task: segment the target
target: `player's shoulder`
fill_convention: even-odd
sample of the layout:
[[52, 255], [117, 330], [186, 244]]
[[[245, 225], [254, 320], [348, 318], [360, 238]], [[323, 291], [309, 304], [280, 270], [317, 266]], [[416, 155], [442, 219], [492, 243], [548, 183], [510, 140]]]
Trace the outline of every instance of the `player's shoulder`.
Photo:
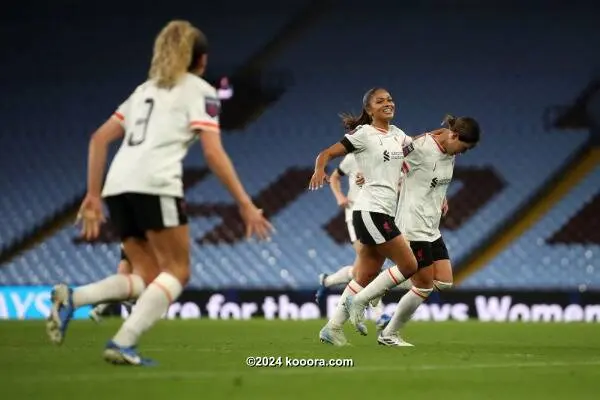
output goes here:
[[390, 133], [395, 134], [393, 135], [398, 135], [403, 137], [408, 136], [403, 130], [395, 125], [390, 125]]
[[200, 76], [189, 73], [186, 74], [182, 82], [184, 87], [195, 92], [201, 92], [206, 95], [211, 96], [215, 96], [216, 98], [217, 92], [215, 88]]

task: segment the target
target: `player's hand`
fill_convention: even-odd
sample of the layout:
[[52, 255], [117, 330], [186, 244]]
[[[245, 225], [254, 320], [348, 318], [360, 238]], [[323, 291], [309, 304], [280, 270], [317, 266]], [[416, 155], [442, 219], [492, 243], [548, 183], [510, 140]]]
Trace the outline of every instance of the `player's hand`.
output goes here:
[[309, 190], [317, 190], [321, 188], [324, 184], [329, 182], [329, 177], [325, 172], [324, 170], [315, 170], [315, 171], [310, 181], [309, 188]]
[[268, 220], [264, 217], [262, 209], [258, 209], [253, 203], [246, 203], [241, 205], [239, 210], [246, 227], [246, 238], [250, 238], [252, 235], [256, 235], [260, 240], [266, 240], [270, 238], [270, 235], [273, 230], [273, 227]]
[[357, 173], [356, 177], [355, 182], [357, 186], [362, 187], [366, 181], [364, 175], [360, 173]]
[[339, 207], [343, 208], [347, 208], [349, 205], [349, 201], [347, 197], [345, 196], [341, 196], [341, 197], [337, 199], [337, 203]]
[[448, 198], [444, 198], [444, 200], [442, 206], [442, 216], [446, 216], [447, 212], [448, 214], [449, 207], [447, 199]]
[[101, 224], [106, 221], [103, 212], [101, 197], [87, 194], [80, 207], [77, 217], [76, 223], [82, 222], [81, 235], [85, 240], [90, 241], [95, 239], [99, 236]]

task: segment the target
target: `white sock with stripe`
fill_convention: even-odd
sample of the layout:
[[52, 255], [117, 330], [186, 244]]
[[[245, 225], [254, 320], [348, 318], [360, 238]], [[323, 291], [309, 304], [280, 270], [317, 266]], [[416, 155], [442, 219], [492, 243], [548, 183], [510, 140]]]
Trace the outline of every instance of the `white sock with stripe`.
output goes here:
[[358, 294], [355, 296], [354, 301], [360, 304], [365, 304], [372, 300], [385, 294], [386, 291], [402, 283], [406, 279], [399, 270], [397, 266], [394, 266], [382, 272]]
[[349, 316], [344, 306], [344, 302], [348, 296], [352, 296], [364, 289], [358, 284], [353, 280], [349, 282], [342, 294], [332, 317], [328, 322], [328, 324], [331, 328], [338, 329], [342, 327], [344, 323], [348, 320]]
[[117, 345], [126, 347], [135, 345], [138, 341], [140, 336], [154, 325], [166, 312], [170, 304], [181, 295], [183, 287], [177, 278], [167, 272], [162, 272], [148, 287], [139, 298], [131, 314], [114, 337], [113, 340]]
[[140, 276], [133, 274], [117, 274], [108, 277], [100, 281], [76, 288], [73, 292], [73, 303], [75, 307], [106, 302], [127, 300], [138, 298], [145, 288], [145, 284], [143, 280]]
[[414, 287], [406, 293], [401, 299], [396, 308], [395, 312], [390, 321], [382, 333], [383, 336], [387, 336], [396, 332], [402, 328], [412, 317], [418, 308], [429, 296], [434, 289], [423, 289]]
[[352, 272], [353, 266], [344, 266], [334, 273], [326, 277], [323, 282], [325, 287], [329, 287], [342, 284], [345, 284], [352, 280]]

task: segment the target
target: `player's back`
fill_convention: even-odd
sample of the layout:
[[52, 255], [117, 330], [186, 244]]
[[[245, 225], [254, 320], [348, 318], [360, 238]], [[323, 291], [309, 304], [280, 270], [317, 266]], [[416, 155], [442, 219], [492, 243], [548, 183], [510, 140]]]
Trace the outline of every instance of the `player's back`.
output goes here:
[[158, 88], [154, 81], [150, 80], [137, 87], [133, 93], [119, 108], [115, 115], [121, 120], [125, 131], [125, 136], [120, 148], [111, 165], [103, 192], [104, 196], [128, 192], [169, 195], [181, 197], [183, 193], [182, 180], [182, 161], [195, 137], [193, 128], [199, 128], [218, 131], [218, 122], [217, 117], [219, 106], [215, 89], [202, 79], [192, 74], [187, 74], [171, 89]]

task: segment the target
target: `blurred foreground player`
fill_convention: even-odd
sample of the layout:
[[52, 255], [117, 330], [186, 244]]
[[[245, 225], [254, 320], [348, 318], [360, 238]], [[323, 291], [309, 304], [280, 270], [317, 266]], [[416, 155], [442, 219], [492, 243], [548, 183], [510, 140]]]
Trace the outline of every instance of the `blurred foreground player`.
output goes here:
[[[207, 41], [202, 32], [187, 21], [172, 21], [165, 26], [156, 38], [148, 80], [139, 86], [108, 121], [95, 132], [90, 141], [88, 167], [88, 192], [80, 208], [79, 217], [82, 222], [82, 235], [88, 240], [98, 237], [103, 219], [101, 195], [106, 202], [113, 222], [124, 246], [125, 252], [133, 267], [133, 274], [118, 274], [74, 290], [63, 284], [55, 286], [51, 294], [52, 306], [47, 328], [50, 339], [56, 343], [62, 343], [75, 308], [83, 305], [137, 298], [136, 307], [117, 333], [107, 344], [103, 354], [106, 361], [116, 364], [133, 365], [148, 365], [153, 363], [138, 354], [136, 347], [141, 335], [152, 327], [168, 309], [169, 305], [180, 295], [190, 276], [190, 256], [189, 229], [183, 201], [182, 162], [191, 144], [199, 137], [208, 167], [224, 185], [237, 203], [249, 237], [254, 234], [263, 239], [268, 238], [272, 227], [245, 191], [221, 142], [218, 116], [220, 105], [215, 88], [201, 78], [207, 65]], [[124, 137], [109, 170], [102, 190], [102, 182], [109, 144]]]

